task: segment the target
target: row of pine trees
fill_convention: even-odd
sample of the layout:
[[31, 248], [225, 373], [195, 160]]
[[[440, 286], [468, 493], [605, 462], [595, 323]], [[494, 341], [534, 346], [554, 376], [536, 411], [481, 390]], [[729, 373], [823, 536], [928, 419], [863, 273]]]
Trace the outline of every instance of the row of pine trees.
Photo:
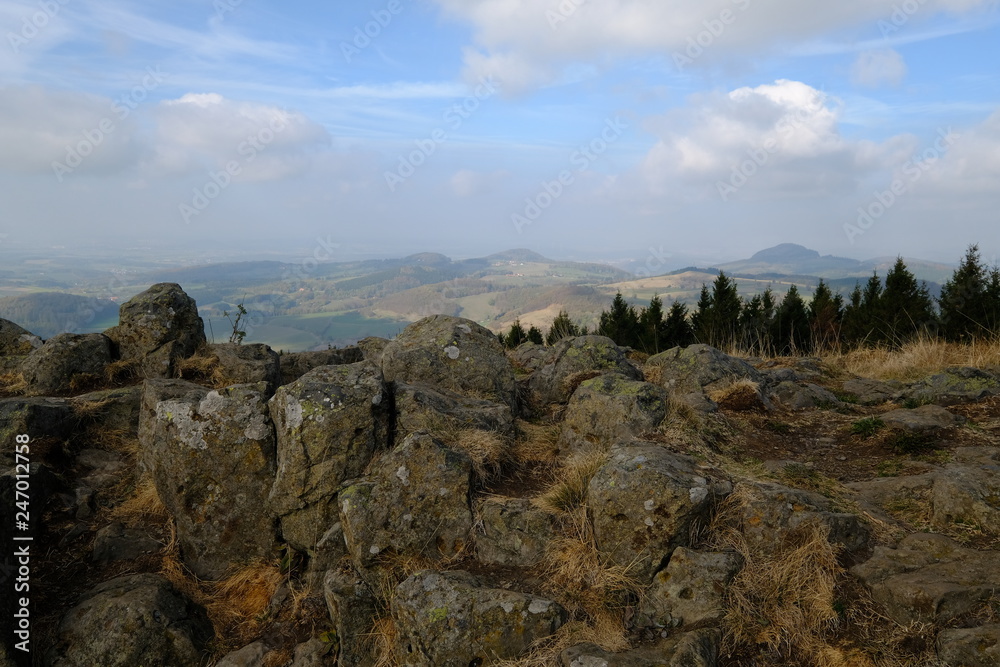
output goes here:
[[977, 245], [971, 246], [949, 281], [943, 285], [936, 307], [925, 283], [919, 283], [900, 257], [882, 280], [876, 273], [863, 285], [858, 283], [845, 300], [821, 279], [808, 305], [793, 284], [779, 300], [770, 287], [746, 301], [740, 297], [735, 282], [722, 271], [710, 287], [704, 284], [694, 311], [676, 300], [665, 312], [662, 300], [654, 295], [648, 307], [638, 309], [628, 303], [619, 292], [593, 332], [574, 324], [565, 310], [560, 312], [545, 335], [534, 325], [526, 331], [518, 320], [500, 340], [510, 348], [527, 341], [551, 345], [563, 338], [591, 333], [607, 336], [620, 345], [651, 354], [700, 342], [722, 349], [757, 355], [785, 355], [817, 353], [868, 346], [898, 347], [921, 336], [939, 337], [949, 341], [965, 342], [996, 337], [1000, 331], [1000, 269], [984, 266]]

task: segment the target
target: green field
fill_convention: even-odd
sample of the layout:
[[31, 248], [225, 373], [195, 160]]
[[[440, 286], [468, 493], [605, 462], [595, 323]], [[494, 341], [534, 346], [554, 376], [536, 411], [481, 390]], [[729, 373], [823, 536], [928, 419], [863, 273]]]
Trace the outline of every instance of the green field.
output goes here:
[[[286, 315], [269, 318], [265, 323], [250, 327], [245, 343], [266, 343], [276, 350], [301, 351], [329, 345], [343, 346], [369, 336], [394, 337], [406, 326], [407, 322], [383, 318], [366, 318], [357, 312], [341, 313], [331, 313], [327, 312], [302, 315]], [[215, 331], [216, 342], [221, 342], [222, 331]]]

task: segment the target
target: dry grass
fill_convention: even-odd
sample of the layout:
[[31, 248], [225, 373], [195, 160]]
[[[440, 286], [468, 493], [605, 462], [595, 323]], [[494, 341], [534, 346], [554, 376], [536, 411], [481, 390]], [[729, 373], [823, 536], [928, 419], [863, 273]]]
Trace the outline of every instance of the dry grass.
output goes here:
[[590, 481], [607, 460], [607, 453], [594, 451], [567, 461], [562, 468], [556, 471], [554, 482], [543, 494], [533, 499], [534, 503], [543, 510], [557, 514], [573, 513], [583, 506], [586, 501]]
[[560, 424], [536, 424], [519, 420], [516, 423], [517, 437], [511, 453], [514, 460], [523, 463], [539, 463], [550, 464], [556, 461], [559, 451], [559, 437], [561, 429]]
[[140, 370], [141, 360], [137, 359], [132, 359], [128, 360], [119, 360], [107, 365], [105, 369], [105, 380], [110, 385], [117, 385], [128, 384], [142, 379]]
[[474, 429], [461, 429], [454, 435], [453, 444], [467, 454], [473, 462], [474, 470], [480, 479], [487, 479], [499, 472], [503, 464], [510, 460], [510, 445], [507, 439], [502, 437], [497, 432]]
[[395, 654], [395, 648], [398, 640], [399, 632], [393, 618], [389, 615], [385, 615], [376, 619], [369, 636], [374, 646], [374, 653], [376, 657], [374, 667], [397, 667], [398, 663]]
[[736, 411], [757, 410], [763, 410], [759, 384], [747, 378], [737, 378], [707, 393], [708, 398], [718, 404], [722, 408]]
[[170, 517], [158, 494], [153, 480], [145, 476], [137, 483], [133, 493], [122, 502], [111, 510], [111, 518], [133, 527], [143, 524], [158, 523], [166, 522]]
[[969, 366], [983, 368], [1000, 366], [1000, 339], [988, 341], [977, 341], [967, 344], [950, 343], [937, 339], [924, 338], [904, 345], [900, 350], [884, 347], [857, 349], [844, 354], [828, 356], [827, 360], [832, 366], [840, 368], [853, 375], [882, 380], [916, 380], [941, 371], [950, 366]]
[[177, 373], [178, 377], [194, 382], [208, 385], [215, 389], [221, 389], [236, 383], [232, 378], [228, 377], [224, 371], [218, 356], [204, 349], [198, 351], [192, 356], [179, 362], [177, 366]]
[[21, 372], [12, 372], [10, 373], [0, 374], [0, 396], [15, 396], [23, 394], [28, 389], [28, 384]]

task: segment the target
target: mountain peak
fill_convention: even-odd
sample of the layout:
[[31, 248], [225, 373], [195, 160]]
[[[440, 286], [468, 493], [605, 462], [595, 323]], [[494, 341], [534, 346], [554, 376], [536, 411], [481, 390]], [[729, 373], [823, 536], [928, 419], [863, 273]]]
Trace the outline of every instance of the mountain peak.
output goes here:
[[750, 261], [772, 262], [808, 261], [820, 258], [820, 254], [816, 251], [794, 243], [783, 243], [770, 248], [759, 251], [750, 258]]

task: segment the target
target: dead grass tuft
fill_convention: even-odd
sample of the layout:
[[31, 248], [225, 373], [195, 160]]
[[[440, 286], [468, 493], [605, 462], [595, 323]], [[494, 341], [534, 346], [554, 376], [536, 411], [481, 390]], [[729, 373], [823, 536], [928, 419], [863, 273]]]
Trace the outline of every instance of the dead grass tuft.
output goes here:
[[141, 379], [141, 374], [140, 370], [141, 360], [137, 359], [115, 361], [107, 365], [105, 369], [105, 381], [110, 385], [122, 385], [131, 383]]
[[141, 524], [160, 523], [166, 522], [170, 516], [168, 511], [160, 499], [152, 479], [145, 477], [138, 481], [134, 490], [125, 500], [111, 510], [111, 519], [123, 522], [132, 528]]
[[760, 395], [759, 384], [747, 378], [738, 378], [708, 393], [708, 398], [717, 403], [721, 408], [736, 411], [762, 411], [764, 407]]
[[23, 374], [19, 372], [12, 372], [10, 373], [0, 374], [0, 396], [14, 396], [21, 395], [28, 389], [28, 384]]
[[558, 458], [559, 446], [560, 424], [536, 424], [521, 420], [516, 421], [517, 437], [512, 450], [512, 456], [514, 460], [523, 463], [540, 463], [551, 464]]
[[576, 512], [586, 501], [590, 481], [607, 460], [607, 453], [600, 451], [594, 451], [569, 460], [555, 474], [555, 482], [543, 493], [532, 501], [542, 509], [556, 514]]
[[480, 479], [487, 479], [499, 472], [503, 464], [510, 460], [510, 446], [508, 441], [495, 432], [476, 429], [462, 429], [455, 435], [454, 444], [468, 455], [472, 461], [475, 472]]
[[374, 653], [376, 657], [374, 667], [397, 667], [398, 663], [395, 654], [395, 649], [399, 635], [398, 629], [392, 617], [387, 614], [376, 619], [369, 636], [374, 646]]
[[967, 366], [986, 368], [1000, 366], [1000, 339], [976, 341], [968, 344], [951, 343], [935, 338], [922, 338], [896, 349], [886, 347], [864, 348], [837, 355], [832, 355], [826, 359], [831, 365], [842, 369], [852, 375], [882, 380], [892, 379], [906, 381], [917, 380], [952, 366]]
[[206, 385], [216, 389], [220, 389], [236, 383], [226, 375], [221, 364], [219, 357], [208, 350], [204, 349], [198, 351], [192, 356], [181, 361], [177, 366], [177, 374], [179, 378]]

